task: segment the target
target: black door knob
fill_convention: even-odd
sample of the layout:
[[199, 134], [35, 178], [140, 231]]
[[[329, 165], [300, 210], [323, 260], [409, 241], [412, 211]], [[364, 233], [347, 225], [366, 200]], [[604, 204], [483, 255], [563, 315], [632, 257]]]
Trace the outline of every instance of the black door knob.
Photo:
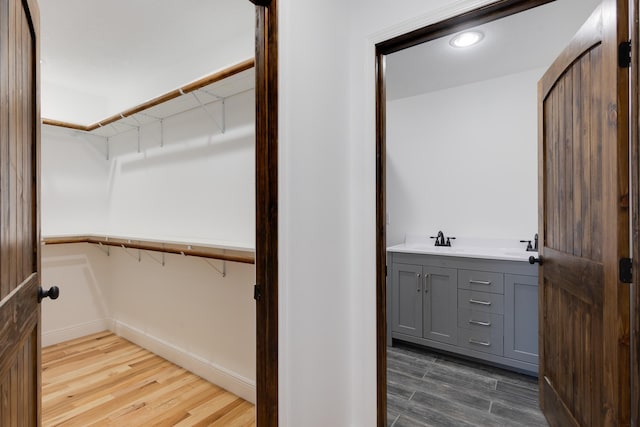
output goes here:
[[48, 297], [52, 299], [53, 300], [57, 299], [59, 296], [59, 288], [56, 286], [52, 286], [51, 288], [46, 291], [44, 291], [42, 287], [39, 287], [38, 292], [38, 302], [41, 302], [42, 299]]
[[530, 256], [528, 260], [530, 264], [533, 264], [537, 263], [540, 265], [544, 264], [543, 263], [542, 257], [539, 257], [537, 258], [533, 256]]

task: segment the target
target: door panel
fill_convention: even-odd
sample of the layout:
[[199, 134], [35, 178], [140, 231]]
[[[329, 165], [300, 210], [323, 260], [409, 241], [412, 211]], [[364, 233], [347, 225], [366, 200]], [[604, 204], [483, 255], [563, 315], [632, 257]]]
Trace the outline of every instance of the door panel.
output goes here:
[[393, 331], [403, 333], [411, 336], [422, 337], [422, 318], [423, 314], [422, 295], [422, 265], [400, 264], [394, 263], [392, 268], [393, 280], [393, 299], [395, 306], [392, 307]]
[[457, 270], [452, 268], [445, 268], [429, 266], [425, 266], [424, 271], [426, 283], [425, 287], [423, 311], [424, 327], [424, 337], [428, 339], [451, 344], [457, 344], [457, 303], [458, 299], [457, 278]]
[[618, 259], [628, 256], [629, 235], [628, 188], [628, 71], [617, 66], [617, 44], [627, 38], [627, 3], [622, 1], [606, 0], [585, 24], [543, 77], [539, 85], [539, 172], [541, 251], [542, 263], [539, 277], [540, 377], [541, 407], [551, 426], [592, 426], [627, 425], [629, 421], [629, 288], [618, 280]]
[[38, 198], [39, 112], [38, 97], [38, 10], [34, 1], [0, 0], [0, 426], [37, 426], [40, 421], [40, 329], [40, 310], [37, 297], [39, 284], [39, 223], [37, 202]]

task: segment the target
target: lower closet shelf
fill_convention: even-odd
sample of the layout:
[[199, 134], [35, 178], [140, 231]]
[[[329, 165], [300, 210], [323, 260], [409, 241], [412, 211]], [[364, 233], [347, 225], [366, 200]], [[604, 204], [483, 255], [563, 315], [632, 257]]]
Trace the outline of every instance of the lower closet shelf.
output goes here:
[[233, 247], [225, 245], [201, 244], [193, 244], [182, 242], [177, 242], [157, 240], [130, 238], [123, 237], [87, 235], [71, 235], [69, 236], [47, 236], [42, 238], [42, 243], [46, 245], [50, 245], [76, 243], [88, 243], [100, 245], [169, 253], [243, 263], [250, 264], [255, 264], [255, 252], [253, 249]]

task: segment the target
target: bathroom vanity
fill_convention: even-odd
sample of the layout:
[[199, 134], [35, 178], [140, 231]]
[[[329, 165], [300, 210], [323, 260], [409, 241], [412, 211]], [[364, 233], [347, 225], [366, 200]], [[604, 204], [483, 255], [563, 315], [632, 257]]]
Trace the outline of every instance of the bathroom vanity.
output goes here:
[[405, 243], [387, 248], [387, 288], [388, 344], [397, 339], [471, 357], [536, 375], [538, 371], [538, 267], [527, 262], [530, 256], [538, 256], [537, 252], [526, 251], [525, 246], [515, 241], [502, 240], [482, 241], [475, 239], [458, 239], [454, 247], [435, 247], [432, 240], [407, 237]]

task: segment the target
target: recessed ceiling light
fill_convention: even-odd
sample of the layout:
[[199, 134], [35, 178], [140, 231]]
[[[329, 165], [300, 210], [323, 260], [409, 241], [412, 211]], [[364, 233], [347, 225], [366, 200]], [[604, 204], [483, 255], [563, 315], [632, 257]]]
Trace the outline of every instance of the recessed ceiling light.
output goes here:
[[454, 47], [459, 48], [469, 47], [478, 43], [484, 38], [484, 34], [480, 31], [468, 31], [456, 35], [450, 40], [449, 44]]

